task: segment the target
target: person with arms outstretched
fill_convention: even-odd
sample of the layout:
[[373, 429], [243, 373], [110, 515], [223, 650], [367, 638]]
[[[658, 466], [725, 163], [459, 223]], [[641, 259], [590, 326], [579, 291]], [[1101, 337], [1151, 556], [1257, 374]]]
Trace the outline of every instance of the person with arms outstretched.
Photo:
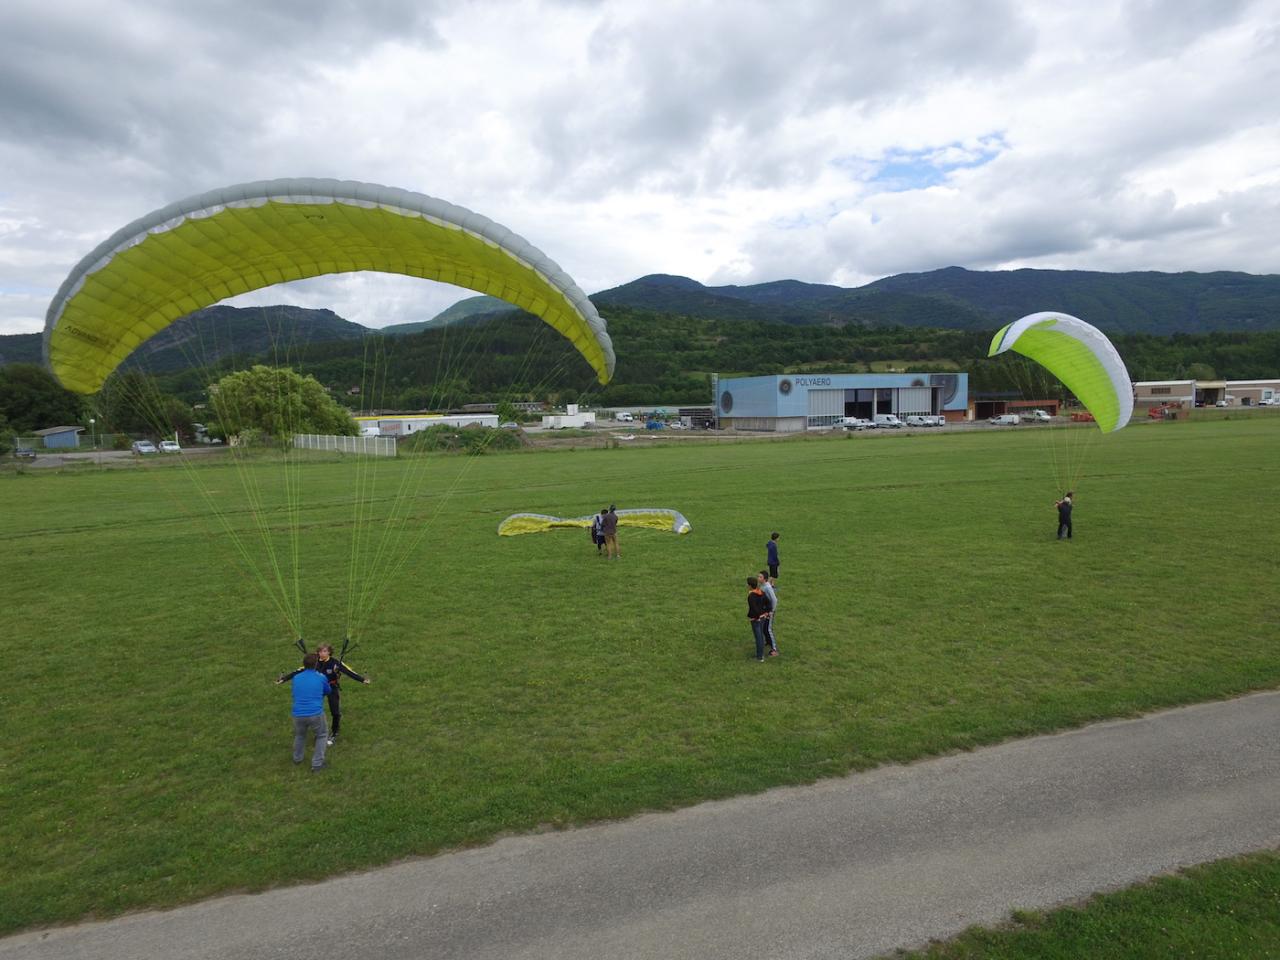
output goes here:
[[[339, 682], [342, 675], [346, 675], [357, 682], [368, 685], [370, 680], [352, 670], [341, 660], [333, 656], [333, 646], [324, 643], [315, 651], [318, 659], [316, 668], [328, 682], [329, 688], [326, 692], [332, 722], [327, 737], [327, 745], [332, 746], [339, 734], [341, 723], [341, 711]], [[300, 670], [281, 676], [277, 682], [282, 683], [299, 674]]]

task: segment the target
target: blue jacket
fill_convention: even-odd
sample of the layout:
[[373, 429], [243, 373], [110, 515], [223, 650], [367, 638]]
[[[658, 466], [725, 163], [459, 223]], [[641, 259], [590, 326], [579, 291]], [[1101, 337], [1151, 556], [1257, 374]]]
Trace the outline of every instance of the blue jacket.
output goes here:
[[777, 542], [771, 539], [766, 543], [767, 555], [767, 565], [775, 566], [779, 564]]
[[316, 670], [302, 670], [293, 677], [291, 683], [293, 702], [292, 716], [297, 717], [311, 717], [323, 712], [323, 699], [331, 690], [330, 683]]

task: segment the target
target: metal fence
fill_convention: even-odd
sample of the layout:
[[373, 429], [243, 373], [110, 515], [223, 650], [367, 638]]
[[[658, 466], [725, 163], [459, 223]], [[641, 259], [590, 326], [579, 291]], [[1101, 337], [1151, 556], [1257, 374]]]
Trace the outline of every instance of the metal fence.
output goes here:
[[317, 435], [300, 435], [294, 435], [293, 442], [295, 448], [339, 452], [375, 456], [395, 457], [397, 453], [396, 439], [392, 437], [364, 437]]

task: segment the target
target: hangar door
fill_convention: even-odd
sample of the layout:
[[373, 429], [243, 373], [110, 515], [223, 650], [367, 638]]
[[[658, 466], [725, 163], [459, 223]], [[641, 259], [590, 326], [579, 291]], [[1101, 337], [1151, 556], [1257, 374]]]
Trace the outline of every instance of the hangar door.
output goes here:
[[929, 415], [935, 412], [933, 401], [933, 389], [929, 387], [909, 387], [896, 390], [896, 408], [894, 412], [899, 416], [910, 415]]
[[830, 426], [839, 422], [844, 417], [844, 401], [845, 391], [841, 389], [810, 389], [807, 396], [808, 408], [808, 426]]

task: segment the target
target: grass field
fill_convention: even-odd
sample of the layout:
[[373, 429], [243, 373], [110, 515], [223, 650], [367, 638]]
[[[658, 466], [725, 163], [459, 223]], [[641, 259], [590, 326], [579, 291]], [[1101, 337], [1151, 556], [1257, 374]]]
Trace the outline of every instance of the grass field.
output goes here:
[[[1100, 444], [1078, 489], [1075, 542], [1054, 542], [1053, 482], [1042, 444], [1023, 431], [516, 453], [479, 458], [438, 457], [414, 517], [435, 519], [412, 567], [394, 578], [352, 664], [375, 682], [345, 690], [344, 736], [322, 778], [289, 763], [288, 691], [270, 681], [297, 661], [292, 636], [201, 518], [182, 470], [151, 469], [0, 476], [0, 571], [5, 588], [8, 681], [0, 695], [5, 737], [0, 752], [0, 847], [9, 852], [0, 885], [0, 931], [312, 878], [524, 831], [732, 795], [1280, 683], [1275, 555], [1280, 534], [1280, 419], [1138, 425]], [[305, 469], [306, 634], [313, 643], [330, 637], [347, 597], [348, 467], [320, 462]], [[496, 522], [517, 510], [575, 517], [607, 504], [680, 508], [694, 525], [690, 537], [623, 531], [621, 562], [602, 563], [579, 531], [499, 540]], [[778, 660], [751, 660], [742, 578], [760, 566], [769, 530], [782, 531]], [[235, 486], [228, 467], [207, 467], [203, 482], [220, 491]]]
[[934, 945], [925, 951], [896, 953], [897, 960], [1078, 960], [1167, 960], [1171, 958], [1230, 958], [1234, 960], [1268, 960], [1280, 955], [1280, 853], [1266, 852], [1197, 867], [1119, 892], [1096, 896], [1084, 905], [1043, 913], [1019, 913], [1011, 923], [997, 930], [972, 929], [954, 940]]

